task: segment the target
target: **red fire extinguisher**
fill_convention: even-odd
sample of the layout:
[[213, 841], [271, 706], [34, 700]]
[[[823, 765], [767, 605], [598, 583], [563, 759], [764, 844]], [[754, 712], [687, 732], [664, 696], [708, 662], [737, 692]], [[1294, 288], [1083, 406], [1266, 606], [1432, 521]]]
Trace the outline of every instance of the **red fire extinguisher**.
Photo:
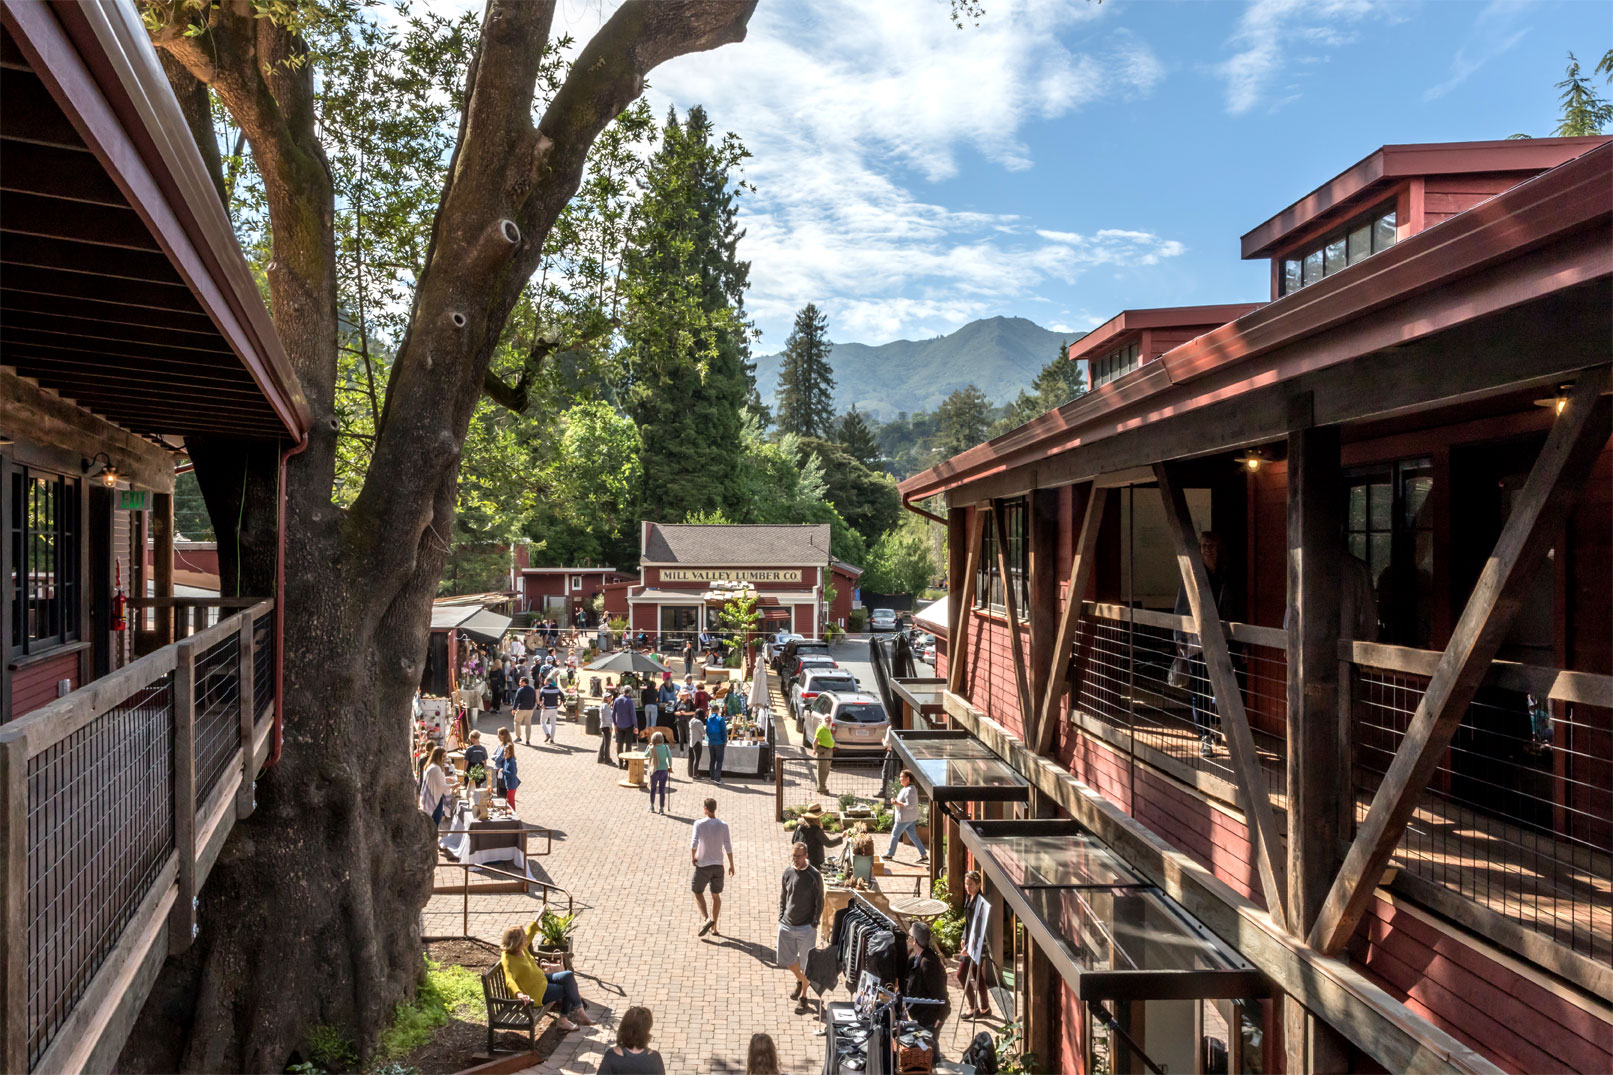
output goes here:
[[112, 631], [121, 633], [127, 630], [126, 599], [121, 584], [121, 560], [116, 560], [115, 565], [115, 591], [112, 600]]

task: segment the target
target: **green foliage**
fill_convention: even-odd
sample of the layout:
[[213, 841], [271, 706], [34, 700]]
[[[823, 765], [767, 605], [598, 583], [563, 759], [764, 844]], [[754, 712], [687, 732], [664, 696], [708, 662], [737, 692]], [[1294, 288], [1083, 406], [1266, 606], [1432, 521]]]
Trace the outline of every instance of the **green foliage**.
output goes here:
[[868, 469], [879, 469], [883, 460], [883, 454], [879, 444], [863, 415], [853, 406], [840, 420], [834, 436], [850, 457]]
[[957, 953], [961, 945], [965, 923], [963, 913], [958, 910], [950, 910], [932, 922], [932, 936], [942, 954], [949, 957]]
[[[1561, 113], [1559, 124], [1552, 132], [1555, 137], [1583, 137], [1600, 135], [1613, 119], [1613, 103], [1598, 94], [1590, 78], [1581, 74], [1580, 62], [1570, 51], [1564, 80], [1556, 84], [1560, 91]], [[1608, 83], [1613, 83], [1613, 49], [1610, 49], [1597, 64], [1594, 73], [1604, 75]]]
[[718, 609], [718, 619], [724, 629], [739, 638], [744, 638], [756, 629], [761, 620], [761, 615], [757, 608], [757, 596], [755, 591], [746, 591], [726, 602]]
[[193, 469], [176, 475], [173, 497], [175, 534], [186, 539], [206, 541], [215, 539], [215, 531], [205, 504], [196, 475]]
[[429, 1042], [435, 1029], [447, 1024], [453, 1015], [472, 1015], [483, 1002], [479, 975], [468, 968], [450, 965], [446, 967], [427, 959], [425, 973], [413, 1001], [396, 1005], [391, 1023], [380, 1035], [379, 1050], [382, 1057], [394, 1060]]
[[639, 432], [633, 422], [602, 401], [578, 403], [558, 416], [546, 462], [527, 479], [542, 491], [527, 525], [527, 535], [534, 540], [533, 564], [559, 566], [581, 563], [605, 563], [623, 566], [637, 561], [637, 524], [645, 478]]
[[866, 628], [867, 610], [860, 607], [853, 607], [848, 616], [848, 627], [851, 632], [862, 633]]
[[623, 264], [623, 381], [628, 411], [640, 427], [645, 475], [644, 516], [656, 520], [679, 519], [691, 512], [731, 507], [735, 501], [735, 473], [740, 453], [743, 410], [753, 388], [747, 362], [753, 330], [742, 309], [749, 265], [737, 257], [737, 201], [744, 187], [736, 172], [748, 153], [733, 133], [718, 139], [703, 109], [695, 106], [682, 124], [672, 113], [663, 127], [661, 145], [649, 164]]
[[917, 594], [931, 585], [941, 569], [936, 560], [934, 543], [929, 532], [935, 525], [909, 512], [898, 528], [890, 530], [880, 537], [871, 550], [863, 579], [863, 586], [872, 593]]
[[[824, 498], [832, 504], [850, 526], [867, 541], [872, 541], [898, 523], [902, 514], [896, 482], [890, 475], [863, 465], [837, 442], [808, 437], [798, 437], [795, 443], [800, 452], [816, 457], [824, 482]], [[849, 561], [862, 567], [860, 561]]]
[[307, 1051], [311, 1063], [326, 1071], [340, 1071], [349, 1069], [358, 1062], [357, 1048], [344, 1028], [329, 1024], [316, 1024], [307, 1033]]
[[1009, 404], [1004, 415], [991, 427], [993, 436], [1018, 427], [1086, 392], [1086, 372], [1081, 363], [1069, 361], [1067, 342], [1060, 346], [1058, 355], [1040, 370], [1030, 390], [1022, 390], [1016, 399]]
[[1000, 1075], [1035, 1075], [1039, 1070], [1036, 1053], [1023, 1051], [1025, 1043], [1023, 1025], [1017, 1020], [1005, 1024], [999, 1029], [996, 1044]]
[[955, 391], [944, 400], [938, 409], [936, 447], [939, 457], [938, 462], [985, 441], [990, 426], [991, 404], [982, 390], [972, 384]]
[[833, 422], [833, 398], [834, 380], [829, 358], [831, 343], [827, 336], [827, 316], [810, 302], [798, 312], [784, 349], [779, 379], [777, 423], [780, 431], [806, 437], [826, 438], [830, 435]]
[[568, 945], [570, 937], [576, 928], [577, 913], [562, 915], [546, 909], [539, 918], [538, 935], [543, 946], [555, 948], [562, 948]]

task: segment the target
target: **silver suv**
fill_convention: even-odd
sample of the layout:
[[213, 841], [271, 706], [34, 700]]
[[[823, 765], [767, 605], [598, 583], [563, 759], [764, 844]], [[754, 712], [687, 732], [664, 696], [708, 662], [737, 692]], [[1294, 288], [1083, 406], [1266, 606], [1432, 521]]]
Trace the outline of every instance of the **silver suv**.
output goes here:
[[826, 724], [833, 734], [837, 751], [882, 751], [884, 737], [889, 727], [889, 721], [881, 701], [875, 696], [865, 693], [819, 693], [806, 712], [804, 734], [806, 744], [812, 742], [820, 725]]

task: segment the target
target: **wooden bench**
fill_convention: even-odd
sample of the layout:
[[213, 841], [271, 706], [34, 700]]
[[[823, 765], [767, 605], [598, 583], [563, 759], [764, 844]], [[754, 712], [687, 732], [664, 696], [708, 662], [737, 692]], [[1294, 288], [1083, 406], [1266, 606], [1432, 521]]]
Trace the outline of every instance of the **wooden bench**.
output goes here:
[[488, 1055], [495, 1054], [495, 1036], [498, 1031], [527, 1032], [530, 1046], [535, 1049], [537, 1023], [542, 1017], [556, 1008], [554, 1003], [539, 1005], [519, 1000], [509, 988], [502, 966], [495, 966], [481, 975], [488, 1020]]

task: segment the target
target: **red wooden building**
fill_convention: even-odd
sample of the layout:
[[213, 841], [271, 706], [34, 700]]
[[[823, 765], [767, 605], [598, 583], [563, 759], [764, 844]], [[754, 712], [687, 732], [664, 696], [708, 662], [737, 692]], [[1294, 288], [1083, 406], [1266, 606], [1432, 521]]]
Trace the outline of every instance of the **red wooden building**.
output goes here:
[[[1044, 1068], [1068, 1072], [1147, 1070], [1137, 1053], [1184, 1070], [1613, 1071], [1613, 458], [1608, 397], [1613, 314], [1613, 145], [1599, 138], [1384, 147], [1246, 234], [1242, 254], [1272, 261], [1272, 300], [1209, 326], [1204, 308], [1123, 313], [1082, 354], [1105, 360], [1090, 393], [902, 483], [904, 501], [949, 498], [951, 631], [938, 663], [950, 725], [1006, 761], [1030, 786], [1021, 803], [957, 800], [946, 823], [949, 873], [972, 857], [985, 867], [1002, 928], [999, 953]], [[1092, 962], [1132, 943], [1163, 963], [1191, 950], [1170, 928], [1123, 916], [1115, 884], [1132, 886], [1259, 969], [1260, 989], [1236, 993], [1227, 974], [1118, 976]], [[1105, 888], [1041, 886], [1007, 865], [1034, 818], [1042, 851], [1096, 841], [1132, 876]], [[1142, 337], [1164, 326], [1192, 334], [1156, 355]]]
[[253, 812], [255, 779], [279, 752], [278, 594], [176, 598], [173, 479], [190, 442], [213, 437], [284, 457], [305, 438], [311, 415], [222, 205], [133, 4], [5, 1], [0, 2], [0, 409], [0, 632], [0, 938], [0, 1071], [110, 1071], [164, 959], [189, 947], [196, 932], [195, 894], [206, 881], [235, 822]]

